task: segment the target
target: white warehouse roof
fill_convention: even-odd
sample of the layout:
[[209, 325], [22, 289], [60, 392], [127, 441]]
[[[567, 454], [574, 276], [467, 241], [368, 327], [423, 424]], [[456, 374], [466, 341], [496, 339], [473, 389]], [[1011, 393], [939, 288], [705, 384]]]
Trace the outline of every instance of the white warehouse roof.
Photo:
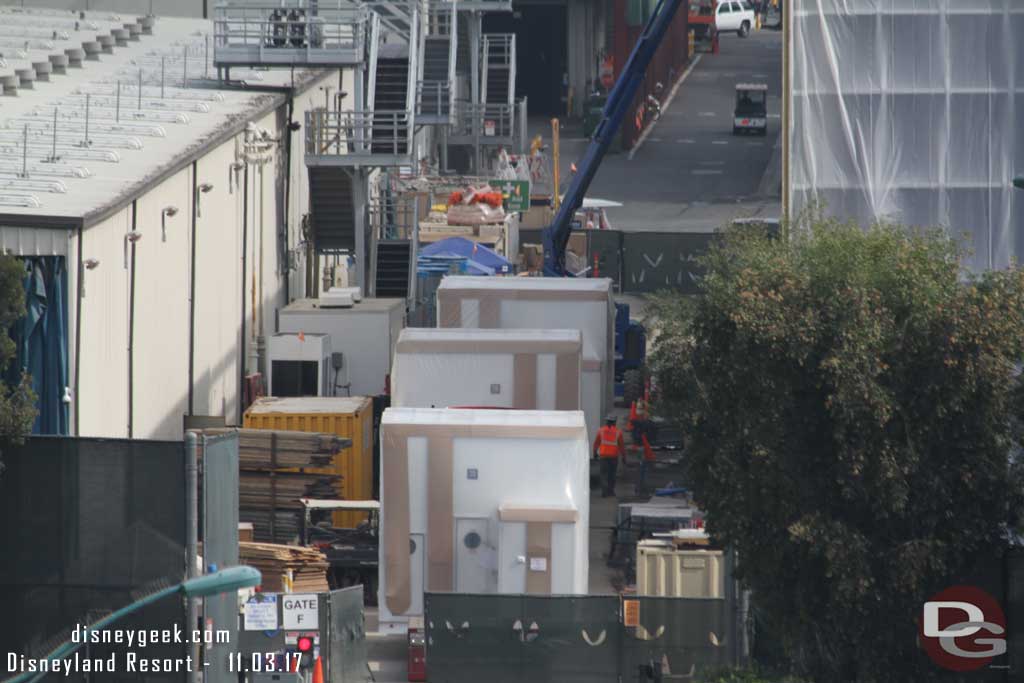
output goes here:
[[[247, 122], [278, 105], [283, 94], [255, 88], [286, 87], [293, 83], [289, 69], [259, 71], [233, 68], [230, 79], [243, 82], [247, 87], [219, 87], [213, 62], [213, 21], [188, 18], [140, 17], [103, 12], [85, 12], [5, 7], [0, 8], [0, 85], [5, 96], [0, 100], [0, 224], [37, 223], [93, 223], [139, 195], [149, 186], [242, 129]], [[295, 86], [308, 85], [318, 73], [296, 70]], [[86, 143], [87, 98], [88, 102], [88, 139]]]

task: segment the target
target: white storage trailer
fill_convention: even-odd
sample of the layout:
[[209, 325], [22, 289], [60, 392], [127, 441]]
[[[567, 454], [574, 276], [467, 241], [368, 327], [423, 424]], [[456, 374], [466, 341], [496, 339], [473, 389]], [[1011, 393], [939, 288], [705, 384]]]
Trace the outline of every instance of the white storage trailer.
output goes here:
[[330, 336], [330, 350], [342, 353], [342, 368], [338, 373], [337, 388], [329, 395], [374, 396], [384, 393], [396, 343], [405, 323], [405, 299], [383, 299], [365, 298], [349, 307], [324, 307], [317, 299], [297, 299], [279, 312], [279, 332], [321, 333]]
[[582, 399], [590, 440], [594, 438], [604, 416], [610, 411], [613, 403], [614, 363], [614, 330], [615, 312], [611, 278], [488, 277], [448, 276], [443, 279], [437, 291], [438, 328], [528, 329], [579, 329], [582, 335]]
[[589, 453], [583, 414], [579, 411], [532, 411], [389, 408], [383, 415], [381, 427], [381, 492], [379, 602], [381, 631], [405, 631], [410, 617], [422, 617], [424, 591], [496, 594], [587, 594], [588, 586]]
[[556, 410], [581, 410], [581, 362], [582, 338], [579, 330], [516, 330], [408, 328], [402, 331], [396, 349], [392, 372], [392, 407], [457, 407]]

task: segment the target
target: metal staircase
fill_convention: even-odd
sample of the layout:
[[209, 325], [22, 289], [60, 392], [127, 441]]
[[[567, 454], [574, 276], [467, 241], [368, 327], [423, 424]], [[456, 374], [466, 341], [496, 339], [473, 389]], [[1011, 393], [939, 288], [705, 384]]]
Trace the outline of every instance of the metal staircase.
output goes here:
[[339, 167], [322, 166], [308, 168], [309, 183], [310, 226], [315, 237], [316, 250], [320, 252], [330, 252], [344, 250], [354, 251], [356, 243], [356, 208], [353, 193], [353, 178], [346, 169]]
[[522, 121], [518, 121], [517, 113], [522, 107], [515, 101], [516, 55], [515, 34], [483, 34], [480, 41], [478, 86], [479, 102], [462, 100], [457, 103], [457, 116], [449, 140], [454, 144], [515, 146], [522, 133]]
[[376, 155], [408, 156], [411, 151], [413, 118], [409, 107], [410, 69], [414, 63], [409, 46], [401, 45], [383, 45], [377, 59], [374, 75], [374, 85], [369, 110], [372, 118], [370, 151]]
[[376, 249], [374, 291], [375, 296], [385, 298], [409, 298], [409, 275], [411, 270], [412, 252], [412, 242], [408, 240], [389, 240], [376, 243]]
[[416, 116], [418, 123], [430, 125], [451, 125], [454, 116], [455, 85], [458, 38], [456, 1], [452, 0], [428, 0], [425, 19], [420, 78], [417, 85]]
[[396, 42], [385, 42], [385, 30], [380, 27], [384, 19], [374, 11], [369, 34], [365, 84], [359, 89], [366, 94], [360, 103], [358, 95], [355, 110], [344, 111], [337, 105], [331, 109], [319, 108], [306, 112], [306, 166], [388, 167], [411, 165], [414, 145], [416, 80], [409, 75], [419, 73], [418, 44], [420, 11], [416, 3], [407, 4], [410, 13], [411, 31], [405, 35], [388, 34], [388, 38]]
[[374, 296], [413, 299], [415, 295], [416, 257], [419, 248], [418, 239], [418, 207], [416, 199], [397, 199], [391, 196], [385, 180], [381, 196], [372, 201], [370, 207], [370, 221], [373, 238], [372, 279]]
[[481, 49], [481, 101], [487, 104], [504, 104], [510, 107], [514, 104], [516, 68], [516, 34], [482, 34]]

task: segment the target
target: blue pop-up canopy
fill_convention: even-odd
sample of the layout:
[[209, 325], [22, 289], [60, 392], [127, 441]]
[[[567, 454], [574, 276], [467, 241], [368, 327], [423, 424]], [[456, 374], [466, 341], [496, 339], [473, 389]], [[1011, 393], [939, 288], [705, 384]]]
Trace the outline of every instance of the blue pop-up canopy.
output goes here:
[[489, 248], [483, 245], [463, 237], [451, 237], [431, 244], [421, 249], [420, 254], [424, 256], [453, 256], [467, 259], [467, 270], [473, 275], [487, 275], [509, 273], [513, 272], [512, 263]]

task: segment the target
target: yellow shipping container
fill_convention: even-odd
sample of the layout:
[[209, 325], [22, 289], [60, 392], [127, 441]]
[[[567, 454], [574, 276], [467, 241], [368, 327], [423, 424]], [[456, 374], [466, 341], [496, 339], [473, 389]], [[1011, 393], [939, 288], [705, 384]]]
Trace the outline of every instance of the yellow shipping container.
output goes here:
[[[245, 413], [242, 425], [246, 428], [283, 430], [333, 434], [352, 440], [352, 446], [337, 453], [332, 468], [309, 468], [309, 471], [331, 473], [341, 476], [339, 493], [344, 500], [371, 500], [373, 495], [373, 401], [366, 397], [313, 397], [287, 398], [265, 397], [254, 402]], [[365, 512], [334, 511], [333, 524], [338, 527], [351, 528], [367, 518]]]

